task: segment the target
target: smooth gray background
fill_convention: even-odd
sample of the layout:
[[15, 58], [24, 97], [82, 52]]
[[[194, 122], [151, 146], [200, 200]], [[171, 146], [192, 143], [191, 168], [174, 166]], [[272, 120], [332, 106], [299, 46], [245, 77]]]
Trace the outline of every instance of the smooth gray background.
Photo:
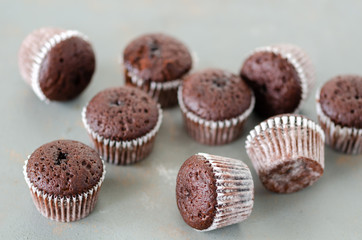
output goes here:
[[[0, 143], [0, 239], [222, 239], [362, 239], [362, 187], [362, 157], [339, 154], [327, 147], [325, 153], [326, 167], [324, 176], [314, 185], [295, 194], [281, 195], [270, 193], [262, 187], [246, 154], [244, 146], [245, 137], [250, 129], [261, 120], [252, 116], [241, 139], [231, 144], [220, 147], [209, 147], [198, 144], [187, 136], [183, 128], [179, 109], [165, 110], [163, 123], [153, 152], [145, 161], [132, 166], [120, 167], [107, 164], [107, 175], [95, 210], [89, 217], [74, 223], [58, 223], [42, 217], [34, 207], [22, 173], [25, 157], [42, 144], [60, 138], [77, 140], [91, 144], [81, 122], [81, 108], [99, 91], [107, 87], [122, 85], [123, 81], [118, 56], [129, 41], [142, 33], [160, 31], [176, 36], [196, 52], [200, 60], [195, 69], [217, 66], [237, 73], [246, 54], [256, 47], [273, 43], [288, 42], [300, 45], [307, 51], [315, 64], [318, 82], [307, 102], [302, 107], [302, 113], [316, 120], [314, 93], [327, 79], [342, 73], [362, 74], [362, 13], [362, 1], [286, 1], [274, 0], [254, 1], [222, 0], [182, 1], [151, 0], [135, 1], [77, 1], [67, 0], [56, 2], [43, 0], [8, 1], [0, 0], [0, 69], [1, 79], [0, 124], [1, 128]], [[175, 182], [177, 171], [185, 159], [196, 152], [206, 152], [241, 159], [251, 167], [255, 183], [255, 205], [251, 216], [245, 222], [207, 233], [199, 233], [190, 228], [182, 221], [175, 203]], [[89, 36], [94, 45], [97, 58], [97, 69], [91, 84], [80, 97], [71, 102], [46, 104], [40, 102], [19, 75], [17, 64], [17, 52], [23, 38], [31, 31], [41, 26], [55, 26], [79, 30]]]

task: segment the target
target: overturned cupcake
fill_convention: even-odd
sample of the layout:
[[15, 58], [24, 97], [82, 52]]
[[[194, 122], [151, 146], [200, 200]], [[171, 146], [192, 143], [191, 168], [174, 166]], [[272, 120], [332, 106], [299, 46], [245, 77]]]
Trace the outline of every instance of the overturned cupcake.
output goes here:
[[77, 141], [65, 140], [58, 140], [43, 145], [33, 152], [25, 163], [24, 170], [24, 175], [32, 196], [34, 204], [42, 215], [53, 220], [64, 222], [76, 221], [89, 215], [93, 210], [97, 201], [100, 189], [105, 176], [105, 167], [97, 152], [88, 146]]
[[255, 110], [258, 114], [264, 117], [268, 117], [279, 114], [295, 112], [300, 106], [302, 102], [308, 95], [315, 81], [314, 70], [310, 60], [303, 50], [296, 46], [285, 44], [257, 48], [253, 52], [245, 61], [240, 72], [240, 76], [249, 84], [254, 91], [256, 99]]
[[303, 116], [286, 114], [272, 117], [263, 122], [254, 128], [247, 137], [246, 144], [246, 150], [264, 187], [271, 191], [279, 193], [290, 193], [298, 191], [313, 184], [322, 176], [324, 169], [324, 134], [320, 126]]
[[190, 52], [185, 45], [173, 37], [163, 34], [146, 34], [137, 38], [128, 44], [123, 53], [123, 60], [126, 83], [137, 87], [148, 93], [151, 96], [160, 103], [163, 108], [167, 107], [171, 107], [177, 104], [177, 90], [181, 82], [181, 80], [190, 70], [192, 66], [192, 60]]
[[20, 72], [25, 81], [30, 85], [37, 96], [42, 100], [46, 102], [53, 101], [64, 101], [72, 99], [76, 97], [87, 87], [90, 82], [95, 69], [95, 56], [91, 45], [86, 36], [77, 31], [71, 30], [66, 30], [54, 28], [41, 28], [28, 35], [23, 42], [20, 48], [18, 58]]
[[211, 145], [219, 145], [228, 143], [240, 137], [246, 120], [251, 113], [255, 103], [253, 92], [239, 76], [223, 70], [217, 69], [207, 69], [190, 75], [185, 78], [179, 89], [178, 94], [180, 108], [182, 112], [187, 131], [192, 138], [201, 143]]
[[202, 231], [207, 231], [238, 223], [248, 218], [252, 211], [254, 200], [254, 186], [251, 174], [249, 168], [242, 161], [204, 153], [200, 153], [192, 156], [184, 162], [179, 171], [176, 184], [176, 193], [177, 205], [181, 215], [186, 223], [194, 229]]
[[326, 143], [336, 150], [350, 154], [362, 154], [362, 77], [354, 75], [342, 75], [333, 78], [325, 84], [317, 94], [317, 113], [320, 124], [326, 135]]
[[148, 156], [152, 150], [154, 142], [162, 121], [162, 111], [159, 105], [148, 95], [144, 92], [134, 87], [114, 87], [99, 92], [84, 108], [82, 114], [83, 123], [96, 149], [103, 158], [105, 160], [111, 163], [122, 165], [134, 163]]

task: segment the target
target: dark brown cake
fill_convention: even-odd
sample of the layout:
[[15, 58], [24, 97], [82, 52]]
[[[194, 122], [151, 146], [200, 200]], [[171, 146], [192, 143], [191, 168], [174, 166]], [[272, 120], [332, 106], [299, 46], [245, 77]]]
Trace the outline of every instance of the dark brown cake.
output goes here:
[[52, 28], [41, 28], [33, 32], [26, 37], [21, 46], [19, 52], [19, 68], [22, 76], [27, 83], [32, 86], [33, 90], [40, 99], [46, 101], [64, 101], [72, 99], [76, 97], [87, 87], [90, 82], [95, 69], [95, 56], [91, 45], [85, 36], [77, 31]]
[[203, 119], [216, 121], [234, 118], [240, 115], [250, 107], [252, 97], [252, 93], [250, 89], [241, 78], [224, 70], [216, 69], [208, 69], [190, 75], [184, 79], [182, 87], [182, 95], [184, 104], [187, 109]]
[[105, 175], [105, 167], [98, 153], [88, 146], [77, 141], [67, 140], [58, 140], [43, 145], [34, 151], [25, 163], [23, 173], [34, 203], [39, 212], [44, 216], [50, 219], [62, 222], [70, 222], [79, 220], [89, 215], [93, 210], [96, 204], [98, 197]]
[[297, 159], [293, 159], [284, 162], [267, 171], [260, 171], [258, 174], [261, 181], [265, 187], [269, 190], [273, 192], [280, 193], [289, 193], [294, 192], [307, 187], [316, 181], [322, 176], [324, 171], [320, 164], [312, 159], [304, 157], [301, 157]]
[[223, 70], [217, 69], [207, 69], [202, 71], [192, 74], [185, 78], [179, 90], [178, 95], [180, 108], [182, 112], [186, 129], [189, 135], [197, 141], [204, 144], [213, 145], [220, 145], [228, 143], [238, 138], [242, 133], [243, 127], [246, 120], [253, 110], [255, 100], [252, 92], [243, 80], [239, 76]]
[[90, 82], [95, 69], [95, 57], [91, 46], [89, 43], [78, 37], [73, 37], [61, 42], [53, 47], [45, 57], [41, 66], [39, 76], [40, 87], [44, 94], [49, 100], [64, 101], [72, 99], [77, 96], [87, 87]]
[[165, 82], [181, 78], [185, 74], [191, 69], [192, 61], [191, 55], [185, 45], [176, 39], [170, 36], [162, 34], [147, 34], [139, 37], [130, 42], [125, 49], [123, 55], [124, 63], [126, 67], [126, 78], [128, 78], [127, 72], [128, 68], [137, 69], [139, 77], [146, 81], [161, 82]]
[[88, 146], [79, 142], [70, 140], [57, 140], [43, 145], [33, 152], [28, 161], [26, 170], [30, 181], [34, 186], [45, 193], [55, 196], [65, 197], [74, 196], [84, 193], [91, 189], [98, 184], [102, 176], [103, 170], [103, 164], [97, 152]]
[[330, 118], [334, 123], [342, 126], [343, 127], [352, 127], [362, 129], [362, 77], [355, 75], [344, 75], [332, 78], [329, 82], [325, 83], [321, 90], [319, 100], [322, 109], [324, 114]]
[[177, 205], [180, 213], [185, 222], [194, 229], [201, 231], [208, 231], [223, 227], [240, 222], [248, 218], [252, 211], [254, 200], [254, 186], [252, 177], [249, 168], [242, 161], [221, 156], [218, 156], [205, 153], [199, 153], [192, 156], [183, 163], [178, 173], [176, 184], [176, 195]]
[[302, 92], [300, 79], [296, 70], [292, 64], [286, 59], [281, 56], [281, 55], [270, 52], [256, 52], [249, 57], [244, 63], [241, 70], [240, 75], [250, 86], [254, 91], [256, 99], [255, 111], [260, 115], [264, 117], [272, 116], [278, 114], [294, 112], [294, 111], [298, 106], [302, 97]]
[[211, 165], [207, 163], [206, 159], [203, 156], [195, 155], [191, 157], [184, 163], [179, 171], [177, 178], [176, 195], [178, 208], [185, 222], [190, 226], [196, 229], [201, 230], [206, 229], [211, 226], [215, 216], [216, 198], [216, 184], [215, 177], [212, 171]]
[[319, 94], [317, 94], [316, 104], [318, 117], [320, 124], [326, 135], [326, 143], [334, 149], [347, 154], [362, 154], [362, 77], [355, 75], [342, 75], [333, 78], [324, 84]]
[[190, 71], [192, 64], [191, 54], [184, 44], [172, 37], [164, 34], [146, 34], [135, 39], [128, 44], [123, 53], [123, 62], [124, 66], [126, 83], [137, 87], [146, 92], [161, 104], [162, 107], [171, 107], [177, 104], [177, 89], [180, 84], [182, 78]]
[[88, 104], [86, 110], [86, 118], [91, 130], [103, 137], [111, 140], [120, 141], [133, 140], [142, 136], [148, 133], [155, 127], [158, 120], [158, 112], [157, 103], [152, 98], [142, 91], [132, 87], [117, 87], [104, 90], [97, 94]]
[[103, 90], [94, 97], [83, 110], [82, 119], [85, 127], [92, 141], [94, 146], [103, 159], [115, 164], [122, 165], [134, 163], [148, 156], [152, 150], [154, 141], [162, 121], [162, 112], [156, 101], [151, 98], [148, 94], [134, 87], [127, 86], [123, 87], [116, 87]]

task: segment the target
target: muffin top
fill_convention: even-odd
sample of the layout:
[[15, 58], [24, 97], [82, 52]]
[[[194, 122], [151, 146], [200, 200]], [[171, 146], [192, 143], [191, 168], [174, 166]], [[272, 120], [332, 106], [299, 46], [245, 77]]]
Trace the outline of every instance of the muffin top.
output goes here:
[[216, 190], [216, 181], [213, 174], [211, 164], [207, 161], [205, 157], [198, 155], [193, 155], [183, 163], [180, 169], [177, 177], [176, 190], [176, 196], [178, 208], [185, 222], [190, 226], [196, 229], [201, 230], [206, 229], [212, 225], [216, 212], [216, 199], [217, 195]]
[[326, 83], [324, 85], [321, 90], [319, 100], [323, 113], [327, 116], [336, 124], [340, 125], [344, 127], [353, 127], [361, 129], [362, 127], [362, 77], [355, 75], [342, 75], [333, 78]]
[[254, 91], [256, 99], [255, 111], [260, 115], [266, 117], [272, 116], [278, 114], [294, 112], [299, 105], [302, 98], [302, 90], [299, 77], [297, 72], [293, 65], [279, 54], [265, 51], [257, 52], [248, 57], [244, 63], [241, 70], [240, 75]]
[[40, 67], [39, 74], [39, 81], [41, 90], [48, 99], [59, 101], [69, 100], [79, 95], [88, 85], [91, 79], [95, 69], [95, 56], [92, 47], [89, 42], [86, 41], [80, 37], [75, 36], [60, 42], [53, 47], [51, 49], [46, 55]]
[[97, 152], [90, 147], [80, 142], [69, 140], [58, 140], [43, 145], [34, 151], [28, 160], [26, 171], [30, 182], [37, 188], [48, 194], [65, 197], [73, 196], [84, 193], [96, 186], [99, 182], [103, 173], [103, 163]]
[[156, 125], [159, 117], [159, 112], [157, 104], [150, 96], [134, 87], [113, 87], [99, 92], [88, 104], [86, 108], [86, 120], [92, 131], [107, 139], [118, 141], [129, 141], [143, 136], [150, 132]]
[[230, 119], [238, 116], [244, 113], [250, 106], [252, 97], [252, 93], [250, 89], [240, 77], [236, 75], [220, 69], [207, 69], [190, 75], [185, 78], [182, 85], [182, 99], [186, 108], [190, 111], [203, 119], [215, 121]]
[[191, 69], [192, 63], [192, 59], [188, 49], [185, 45], [173, 37], [162, 34], [146, 34], [137, 38], [128, 44], [123, 53], [123, 58], [126, 69], [137, 73], [138, 77], [146, 81], [161, 82], [165, 82], [178, 79], [185, 75]]

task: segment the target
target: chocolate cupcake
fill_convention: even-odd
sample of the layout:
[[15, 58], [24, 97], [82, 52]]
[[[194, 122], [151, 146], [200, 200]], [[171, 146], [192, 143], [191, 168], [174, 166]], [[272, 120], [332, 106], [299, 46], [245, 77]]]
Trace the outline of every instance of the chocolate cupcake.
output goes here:
[[96, 149], [103, 158], [107, 161], [118, 165], [122, 165], [134, 163], [146, 157], [151, 151], [158, 131], [162, 121], [162, 111], [159, 105], [150, 96], [134, 87], [114, 87], [99, 92], [84, 108], [82, 114], [83, 123]]
[[310, 60], [303, 50], [296, 46], [284, 44], [258, 48], [245, 60], [239, 75], [249, 84], [254, 91], [256, 100], [255, 111], [260, 115], [264, 117], [268, 117], [279, 114], [296, 112], [303, 101], [307, 96], [315, 81], [314, 70]]
[[99, 192], [105, 175], [105, 167], [97, 152], [88, 146], [77, 141], [65, 140], [58, 140], [43, 145], [34, 151], [25, 162], [24, 171], [24, 175], [32, 196], [34, 204], [42, 215], [53, 220], [64, 222], [76, 221], [89, 215], [93, 210], [97, 201]]
[[313, 184], [322, 176], [324, 169], [324, 134], [319, 125], [301, 115], [295, 115], [288, 114], [271, 117], [254, 128], [247, 137], [246, 144], [246, 150], [262, 183], [266, 189], [278, 193], [290, 193], [298, 191]]
[[228, 143], [236, 139], [241, 135], [245, 121], [252, 111], [254, 106], [254, 96], [251, 90], [239, 76], [220, 69], [208, 69], [190, 75], [185, 78], [179, 89], [178, 94], [180, 108], [182, 112], [186, 128], [190, 136], [200, 143], [212, 145], [219, 145]]
[[18, 61], [20, 72], [25, 81], [30, 85], [37, 96], [42, 100], [46, 102], [53, 101], [64, 101], [72, 99], [76, 97], [87, 87], [90, 82], [95, 69], [95, 56], [91, 45], [86, 36], [77, 31], [71, 30], [66, 30], [54, 28], [41, 28], [28, 35], [23, 42], [20, 48]]
[[200, 231], [207, 231], [238, 223], [248, 218], [252, 211], [254, 200], [254, 187], [252, 177], [249, 168], [242, 161], [204, 153], [200, 153], [192, 156], [184, 162], [180, 169], [177, 177], [176, 192], [177, 205], [181, 215], [186, 223], [193, 228]]
[[177, 90], [181, 82], [181, 78], [185, 76], [190, 71], [192, 64], [191, 54], [185, 45], [176, 39], [170, 36], [162, 34], [146, 34], [137, 38], [128, 44], [123, 53], [123, 61], [126, 84], [138, 87], [149, 94], [153, 98], [160, 103], [163, 108], [167, 107], [171, 107], [177, 104]]
[[354, 75], [342, 75], [332, 78], [331, 80], [324, 84], [321, 90], [317, 92], [317, 112], [319, 121], [326, 135], [326, 143], [336, 150], [350, 154], [362, 154], [362, 77]]

